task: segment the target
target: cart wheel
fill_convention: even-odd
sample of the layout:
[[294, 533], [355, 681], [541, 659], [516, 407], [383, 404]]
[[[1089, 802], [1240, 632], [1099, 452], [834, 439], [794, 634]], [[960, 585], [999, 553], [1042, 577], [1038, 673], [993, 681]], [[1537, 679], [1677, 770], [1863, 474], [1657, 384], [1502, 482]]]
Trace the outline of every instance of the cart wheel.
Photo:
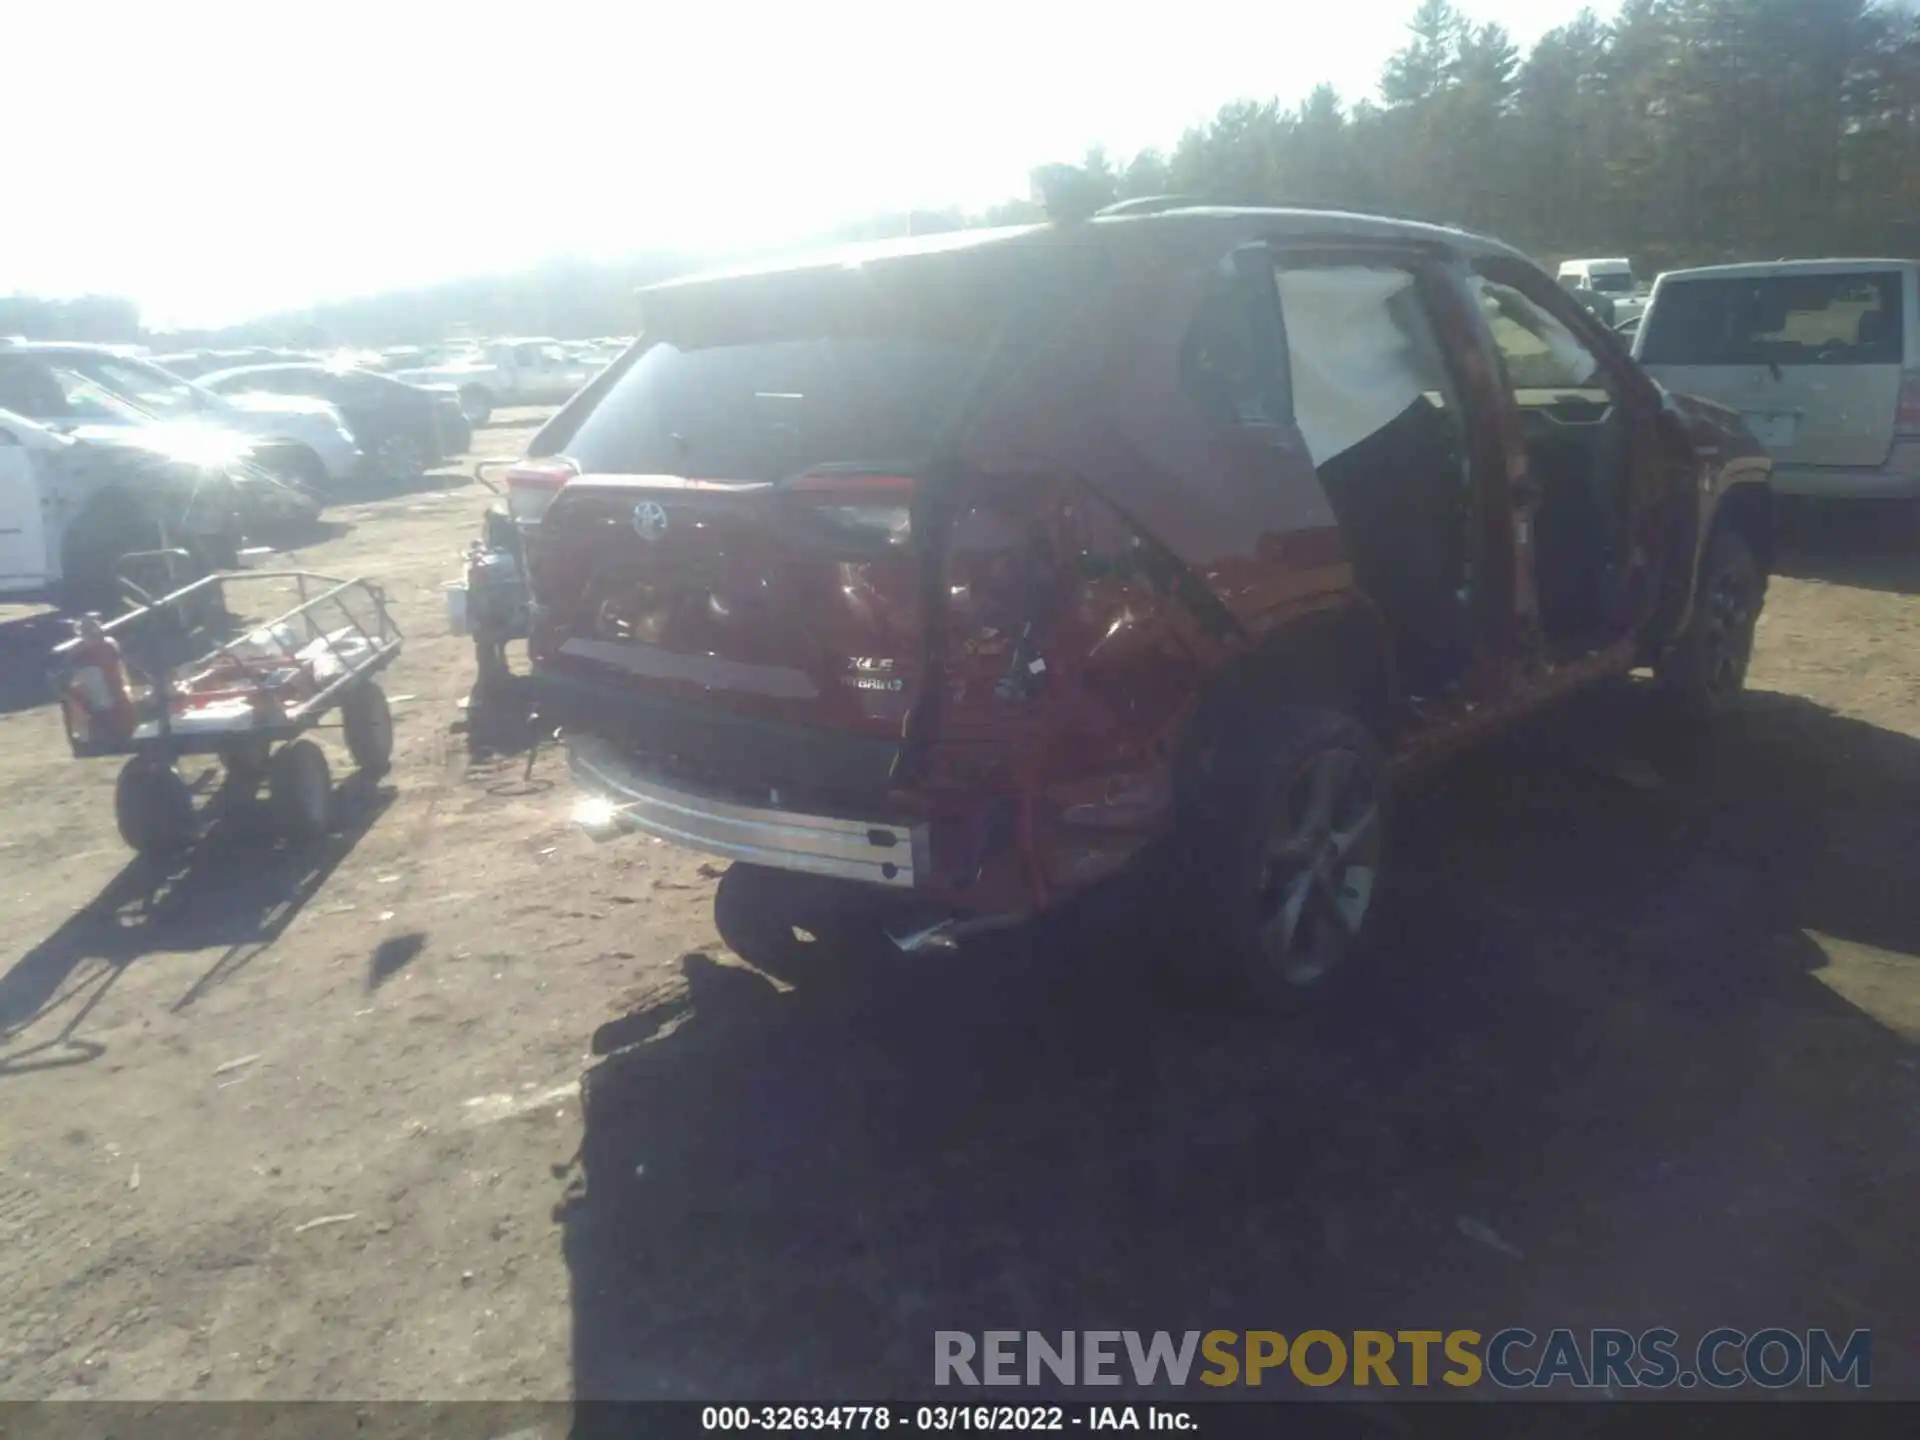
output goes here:
[[327, 831], [332, 794], [330, 770], [323, 751], [310, 739], [297, 739], [272, 754], [267, 766], [269, 799], [278, 828], [289, 840], [306, 841], [322, 837]]
[[127, 845], [141, 855], [166, 855], [184, 848], [194, 837], [196, 822], [191, 790], [171, 765], [158, 764], [143, 757], [134, 757], [123, 768], [116, 783], [115, 816], [119, 832]]
[[387, 699], [378, 683], [370, 679], [351, 688], [342, 700], [342, 716], [345, 742], [358, 770], [373, 776], [384, 774], [389, 769], [393, 746], [392, 717]]

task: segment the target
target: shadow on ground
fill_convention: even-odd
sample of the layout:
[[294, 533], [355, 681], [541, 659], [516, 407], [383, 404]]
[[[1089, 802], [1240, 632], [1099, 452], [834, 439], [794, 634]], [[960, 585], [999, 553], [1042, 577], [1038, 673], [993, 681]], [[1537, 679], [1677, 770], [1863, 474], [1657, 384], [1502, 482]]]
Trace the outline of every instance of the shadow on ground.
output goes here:
[[1779, 528], [1780, 549], [1775, 568], [1778, 573], [1801, 579], [1905, 595], [1920, 594], [1920, 515], [1911, 504], [1869, 501], [1814, 505], [1790, 502], [1782, 505]]
[[[278, 554], [312, 547], [342, 537], [356, 528], [352, 521], [322, 516], [311, 520], [291, 521], [260, 528], [248, 537], [250, 544], [264, 545]], [[269, 569], [271, 561], [260, 567]]]
[[460, 466], [463, 462], [450, 461], [410, 478], [383, 477], [359, 482], [349, 489], [344, 488], [331, 499], [332, 504], [349, 506], [427, 493], [438, 493], [461, 489], [475, 485], [472, 475]]
[[[1403, 812], [1400, 869], [1377, 955], [1321, 1004], [1282, 1020], [1233, 1011], [1193, 978], [1186, 935], [1163, 914], [1129, 932], [1015, 933], [942, 959], [835, 964], [777, 979], [703, 953], [684, 956], [685, 1001], [611, 1022], [583, 1086], [585, 1141], [560, 1210], [573, 1286], [575, 1393], [583, 1398], [927, 1396], [936, 1329], [1476, 1328], [1670, 1324], [1691, 1339], [1714, 1325], [1876, 1327], [1876, 1390], [1916, 1385], [1892, 1338], [1915, 1331], [1910, 1239], [1920, 1107], [1912, 1024], [1920, 944], [1920, 744], [1784, 695], [1758, 694], [1712, 746], [1665, 745], [1640, 729], [1638, 695], [1592, 701], [1454, 770]], [[1603, 773], [1622, 752], [1650, 764], [1665, 783], [1624, 783]]]
[[300, 848], [282, 845], [262, 836], [258, 811], [238, 811], [217, 821], [195, 848], [172, 864], [133, 858], [94, 900], [30, 950], [0, 978], [0, 1076], [82, 1063], [104, 1055], [106, 1046], [85, 1034], [89, 1017], [129, 965], [155, 954], [194, 952], [224, 946], [218, 957], [171, 1005], [183, 1012], [234, 976], [270, 947], [394, 798], [394, 791], [355, 774], [335, 788], [335, 826], [324, 842]]
[[57, 613], [50, 610], [0, 623], [0, 716], [54, 703], [54, 693], [50, 679], [53, 647], [71, 636], [73, 627]]

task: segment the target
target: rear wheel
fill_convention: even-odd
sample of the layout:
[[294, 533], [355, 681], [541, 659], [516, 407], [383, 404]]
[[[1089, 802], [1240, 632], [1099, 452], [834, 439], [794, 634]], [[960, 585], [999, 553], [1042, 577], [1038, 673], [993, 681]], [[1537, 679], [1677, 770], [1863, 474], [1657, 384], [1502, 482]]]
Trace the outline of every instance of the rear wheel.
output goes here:
[[459, 390], [459, 399], [463, 415], [474, 427], [485, 425], [492, 415], [493, 400], [490, 392], [479, 386], [469, 386]]
[[272, 754], [267, 767], [268, 798], [278, 830], [290, 840], [301, 842], [318, 839], [326, 833], [330, 816], [332, 792], [330, 769], [322, 749], [310, 739], [296, 739]]
[[410, 484], [418, 481], [424, 474], [427, 462], [424, 448], [413, 437], [402, 434], [388, 435], [376, 444], [374, 452], [374, 464], [376, 472], [383, 481], [392, 484]]
[[1366, 944], [1386, 857], [1389, 789], [1384, 761], [1373, 739], [1357, 721], [1335, 711], [1292, 705], [1276, 707], [1221, 748], [1213, 768], [1214, 804], [1207, 809], [1208, 888], [1229, 980], [1236, 989], [1265, 1004], [1286, 1005], [1335, 976]]
[[277, 480], [295, 489], [317, 497], [328, 485], [328, 471], [316, 452], [306, 445], [288, 442], [259, 446], [254, 453], [258, 464]]
[[388, 700], [378, 683], [370, 679], [354, 685], [343, 698], [341, 708], [345, 742], [358, 770], [372, 776], [384, 774], [390, 766], [393, 744], [392, 718]]
[[123, 842], [140, 855], [161, 856], [177, 852], [193, 840], [196, 822], [191, 789], [172, 766], [136, 756], [123, 767], [116, 784], [114, 817]]
[[1671, 704], [1691, 720], [1713, 719], [1735, 705], [1744, 686], [1766, 589], [1766, 576], [1747, 541], [1740, 534], [1724, 529], [1711, 540], [1697, 576], [1693, 611], [1685, 631], [1657, 668], [1657, 677]]
[[[85, 514], [71, 531], [63, 557], [62, 607], [81, 612], [96, 612], [110, 617], [128, 608], [131, 602], [120, 585], [119, 569], [122, 558], [130, 554], [164, 550], [170, 546], [166, 527], [142, 510], [130, 496], [106, 497]], [[131, 579], [144, 586], [162, 578], [145, 571], [161, 569], [163, 562], [156, 560]], [[156, 594], [185, 583], [193, 576], [181, 576]]]

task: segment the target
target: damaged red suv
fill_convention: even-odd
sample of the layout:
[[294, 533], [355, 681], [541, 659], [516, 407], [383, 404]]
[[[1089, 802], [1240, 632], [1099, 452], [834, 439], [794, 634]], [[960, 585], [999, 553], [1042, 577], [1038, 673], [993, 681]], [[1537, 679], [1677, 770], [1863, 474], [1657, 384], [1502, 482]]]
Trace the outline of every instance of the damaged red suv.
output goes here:
[[1603, 677], [1650, 665], [1677, 706], [1716, 712], [1741, 689], [1771, 560], [1771, 505], [1766, 458], [1732, 412], [1662, 391], [1578, 302], [1515, 250], [1457, 230], [1335, 212], [1203, 208], [1168, 202], [1069, 222], [905, 240], [673, 282], [643, 292], [644, 337], [553, 418], [508, 481], [529, 540], [535, 694], [604, 822], [791, 875], [784, 892], [870, 896], [906, 949], [1035, 914], [1157, 852], [1193, 861], [1225, 960], [1257, 989], [1284, 993], [1322, 980], [1364, 939], [1388, 850], [1395, 777]]

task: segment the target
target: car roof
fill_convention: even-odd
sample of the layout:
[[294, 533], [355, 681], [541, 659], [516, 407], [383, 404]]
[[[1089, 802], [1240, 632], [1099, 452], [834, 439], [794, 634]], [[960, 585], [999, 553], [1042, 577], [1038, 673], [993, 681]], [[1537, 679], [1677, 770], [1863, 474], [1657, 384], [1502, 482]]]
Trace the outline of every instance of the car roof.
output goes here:
[[1471, 257], [1514, 259], [1533, 265], [1526, 255], [1494, 239], [1451, 227], [1358, 212], [1304, 207], [1242, 207], [1194, 205], [1128, 215], [1097, 216], [1080, 223], [1046, 222], [1028, 225], [962, 230], [860, 243], [784, 255], [677, 277], [642, 288], [640, 294], [665, 293], [727, 281], [984, 251], [998, 247], [1041, 248], [1093, 238], [1104, 246], [1145, 245], [1179, 232], [1215, 232], [1224, 248], [1238, 239], [1279, 238], [1338, 243], [1343, 241], [1378, 242], [1397, 240], [1444, 247]]
[[1726, 278], [1763, 278], [1775, 276], [1838, 274], [1866, 271], [1908, 270], [1916, 266], [1915, 260], [1864, 257], [1860, 258], [1836, 258], [1729, 264], [1667, 271], [1657, 277], [1662, 281]]
[[212, 371], [199, 377], [196, 383], [205, 386], [214, 381], [238, 376], [301, 371], [326, 370], [330, 368], [317, 362], [297, 361], [288, 361], [226, 367]]
[[145, 350], [135, 345], [66, 341], [29, 340], [9, 337], [0, 339], [0, 352], [50, 355], [69, 354], [99, 355], [122, 359], [152, 360]]

